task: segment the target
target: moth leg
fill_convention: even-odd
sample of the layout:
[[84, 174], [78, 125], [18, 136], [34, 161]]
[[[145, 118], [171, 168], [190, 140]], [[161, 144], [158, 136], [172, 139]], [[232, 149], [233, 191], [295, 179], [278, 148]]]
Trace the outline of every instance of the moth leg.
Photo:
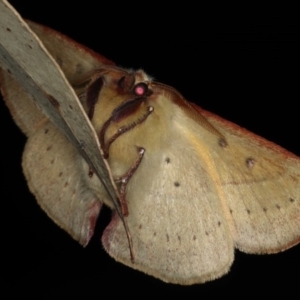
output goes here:
[[[134, 128], [138, 125], [144, 122], [153, 111], [153, 107], [149, 106], [144, 114], [139, 118], [135, 121], [125, 126], [120, 127], [115, 134], [110, 137], [107, 142], [104, 141], [105, 133], [107, 129], [114, 119], [114, 115], [111, 116], [103, 125], [99, 135], [99, 140], [104, 154], [104, 158], [107, 159], [109, 156], [109, 149], [111, 144], [119, 137], [126, 132]], [[121, 182], [120, 192], [120, 205], [122, 212], [123, 216], [128, 216], [129, 212], [128, 211], [128, 207], [126, 199], [126, 187], [129, 180], [132, 176], [138, 167], [144, 155], [145, 149], [141, 147], [137, 147], [139, 155], [137, 159], [133, 164], [129, 170], [122, 176], [116, 179], [116, 182]]]
[[116, 133], [115, 133], [105, 144], [104, 139], [105, 132], [111, 122], [112, 122], [113, 116], [104, 124], [101, 130], [100, 135], [100, 144], [103, 145], [102, 148], [104, 153], [104, 157], [107, 158], [109, 157], [109, 148], [112, 143], [120, 136], [140, 124], [144, 122], [153, 111], [153, 107], [149, 106], [147, 110], [142, 117], [141, 117], [136, 121], [128, 125], [120, 127]]
[[128, 171], [122, 176], [115, 179], [116, 182], [120, 182], [121, 184], [119, 192], [120, 194], [120, 200], [122, 212], [124, 216], [128, 216], [129, 212], [128, 211], [128, 207], [126, 199], [126, 188], [129, 181], [139, 166], [141, 162], [145, 152], [145, 149], [141, 147], [137, 147], [138, 153], [138, 157]]

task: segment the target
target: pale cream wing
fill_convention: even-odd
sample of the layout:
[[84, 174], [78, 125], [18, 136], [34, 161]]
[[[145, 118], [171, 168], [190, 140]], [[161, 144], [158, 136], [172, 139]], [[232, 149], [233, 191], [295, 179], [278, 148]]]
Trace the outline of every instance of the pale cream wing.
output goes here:
[[[223, 211], [216, 184], [211, 174], [215, 172], [212, 168], [210, 150], [201, 139], [193, 139], [185, 133], [193, 121], [186, 117], [183, 111], [175, 105], [160, 107], [161, 103], [168, 100], [164, 96], [160, 102], [149, 102], [154, 109], [152, 115], [141, 125], [116, 140], [112, 147], [126, 147], [132, 141], [131, 147], [135, 151], [135, 146], [145, 147], [145, 152], [142, 162], [128, 184], [126, 196], [129, 207], [128, 225], [132, 238], [135, 257], [134, 264], [130, 260], [130, 255], [124, 228], [118, 216], [114, 216], [112, 221], [106, 229], [102, 239], [105, 248], [111, 256], [122, 263], [168, 282], [183, 284], [201, 283], [219, 277], [228, 271], [233, 259], [233, 242], [228, 224]], [[183, 128], [181, 123], [185, 118], [189, 123]], [[169, 116], [164, 114], [169, 110]], [[156, 136], [150, 135], [156, 132]]]
[[83, 245], [87, 244], [93, 234], [96, 221], [102, 205], [90, 189], [87, 188], [85, 181], [82, 176], [88, 176], [83, 174], [81, 166], [83, 160], [76, 149], [71, 144], [60, 132], [57, 128], [48, 121], [29, 137], [23, 156], [23, 169], [31, 191], [35, 196], [39, 204], [46, 212], [59, 226], [65, 230], [76, 240]]
[[59, 65], [68, 80], [71, 84], [81, 78], [83, 74], [85, 74], [91, 71], [104, 65], [114, 65], [112, 62], [101, 55], [96, 53], [84, 46], [78, 43], [66, 36], [52, 29], [27, 20], [27, 22], [30, 27], [37, 35], [49, 52]]
[[300, 159], [291, 153], [272, 143], [243, 129], [236, 125], [221, 119], [208, 112], [203, 112], [208, 120], [226, 139], [227, 145], [219, 146], [217, 141], [211, 145], [211, 152], [220, 178], [222, 191], [224, 195], [224, 205], [228, 206], [232, 227], [234, 240], [237, 248], [248, 253], [272, 253], [284, 250], [298, 243], [300, 239]]
[[11, 113], [15, 122], [26, 136], [28, 136], [33, 132], [34, 132], [41, 122], [46, 119], [45, 115], [37, 108], [33, 101], [30, 97], [12, 77], [6, 72], [0, 68], [0, 75], [1, 91], [3, 98]]

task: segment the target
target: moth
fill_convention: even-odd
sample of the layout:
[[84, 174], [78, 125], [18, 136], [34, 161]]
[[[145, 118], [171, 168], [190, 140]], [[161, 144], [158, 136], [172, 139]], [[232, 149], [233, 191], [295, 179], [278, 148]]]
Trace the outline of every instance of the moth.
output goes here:
[[[119, 215], [114, 213], [111, 222], [103, 233], [102, 243], [107, 252], [118, 261], [168, 282], [183, 284], [201, 283], [221, 276], [228, 271], [233, 260], [234, 248], [250, 253], [273, 253], [284, 250], [298, 243], [300, 234], [300, 167], [299, 158], [279, 147], [186, 101], [181, 94], [171, 87], [154, 81], [142, 71], [129, 71], [118, 67], [94, 54], [64, 36], [35, 24], [30, 24], [34, 30], [60, 65], [76, 92], [97, 133], [104, 157], [110, 169], [120, 197], [121, 214], [127, 222], [132, 242], [132, 255], [126, 231]], [[85, 246], [92, 235], [97, 216], [103, 203], [116, 211], [115, 205], [90, 166], [55, 126], [48, 121], [31, 103], [27, 96], [3, 72], [1, 81], [4, 96], [9, 103], [17, 103], [12, 112], [20, 126], [29, 136], [23, 159], [23, 167], [31, 190], [42, 207], [52, 219]], [[16, 100], [28, 101], [24, 107], [31, 107], [26, 115]], [[87, 60], [90, 64], [88, 68], [83, 65]]]

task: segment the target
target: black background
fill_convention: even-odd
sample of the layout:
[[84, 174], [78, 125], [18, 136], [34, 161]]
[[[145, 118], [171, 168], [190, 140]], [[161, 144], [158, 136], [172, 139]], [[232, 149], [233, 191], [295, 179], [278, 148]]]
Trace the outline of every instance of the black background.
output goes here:
[[[69, 36], [122, 66], [136, 69], [141, 68], [161, 82], [175, 87], [189, 100], [280, 145], [300, 156], [299, 119], [299, 29], [292, 21], [284, 22], [277, 18], [266, 21], [266, 16], [246, 18], [241, 9], [239, 18], [219, 17], [214, 10], [201, 10], [191, 7], [179, 7], [176, 14], [171, 6], [164, 12], [157, 6], [150, 12], [146, 2], [141, 6], [121, 8], [115, 2], [110, 6], [99, 1], [86, 0], [77, 5], [68, 6], [62, 1], [11, 1], [22, 16], [53, 28]], [[103, 249], [100, 241], [101, 231], [109, 221], [110, 213], [107, 209], [100, 215], [99, 232], [85, 250], [53, 223], [39, 207], [27, 187], [20, 165], [25, 138], [13, 122], [7, 109], [1, 100], [1, 170], [2, 234], [2, 262], [1, 272], [12, 294], [16, 292], [25, 295], [39, 295], [44, 299], [80, 295], [97, 299], [106, 297], [107, 293], [124, 296], [137, 294], [141, 297], [151, 292], [157, 293], [166, 292], [170, 296], [176, 293], [193, 294], [200, 297], [222, 294], [227, 288], [233, 295], [248, 291], [295, 290], [299, 281], [300, 253], [300, 245], [280, 254], [267, 256], [247, 255], [238, 251], [230, 272], [220, 279], [200, 285], [185, 287], [168, 284], [122, 265], [109, 257]]]

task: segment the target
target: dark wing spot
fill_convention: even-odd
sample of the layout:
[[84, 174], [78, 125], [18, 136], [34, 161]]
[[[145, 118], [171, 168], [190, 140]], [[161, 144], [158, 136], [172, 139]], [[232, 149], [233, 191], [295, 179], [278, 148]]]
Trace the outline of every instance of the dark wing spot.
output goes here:
[[89, 176], [91, 179], [93, 177], [94, 171], [91, 169], [89, 169], [88, 177]]
[[231, 210], [230, 208], [230, 214], [234, 213], [233, 212], [232, 208]]
[[46, 150], [48, 151], [52, 149], [52, 145], [51, 145], [47, 147]]
[[54, 163], [54, 159], [53, 158], [50, 162], [52, 165]]
[[196, 240], [196, 236], [194, 234], [193, 238], [194, 242]]
[[277, 204], [276, 203], [276, 208], [280, 210], [282, 208]]
[[246, 159], [246, 166], [250, 169], [254, 167], [255, 163], [256, 162], [254, 158], [250, 157]]
[[73, 109], [72, 105], [69, 105], [69, 107], [72, 111]]
[[221, 226], [221, 222], [219, 220], [218, 222], [218, 226], [220, 227]]
[[48, 129], [45, 129], [44, 134], [46, 134], [50, 131]]
[[142, 224], [140, 224], [138, 228], [141, 229], [142, 229]]
[[180, 185], [180, 183], [178, 182], [174, 182], [174, 186], [177, 187], [181, 186]]
[[218, 142], [219, 146], [222, 146], [220, 147], [225, 148], [227, 145], [227, 143], [225, 139], [224, 138], [220, 138]]
[[295, 200], [293, 198], [290, 198], [289, 200], [292, 204]]
[[181, 238], [178, 234], [178, 239], [181, 244]]
[[250, 216], [250, 212], [251, 213], [249, 209], [246, 209], [247, 212]]
[[153, 236], [156, 236], [156, 232], [155, 233], [154, 231]]
[[209, 236], [209, 233], [207, 231], [205, 232], [206, 236]]
[[81, 140], [80, 139], [79, 144], [80, 148], [83, 149], [87, 146], [86, 145], [85, 141]]
[[64, 172], [60, 172], [59, 175], [59, 177], [61, 177], [63, 173]]
[[170, 163], [170, 158], [168, 156], [165, 160], [167, 164]]
[[263, 210], [265, 212], [267, 212], [267, 208], [264, 207]]
[[7, 31], [11, 32], [11, 29], [10, 28], [6, 28]]
[[60, 105], [58, 100], [57, 100], [51, 95], [47, 95], [47, 97], [49, 101], [55, 108], [59, 108]]
[[84, 68], [82, 64], [81, 63], [77, 63], [76, 66], [76, 71], [74, 71], [78, 74], [82, 74], [84, 72]]

